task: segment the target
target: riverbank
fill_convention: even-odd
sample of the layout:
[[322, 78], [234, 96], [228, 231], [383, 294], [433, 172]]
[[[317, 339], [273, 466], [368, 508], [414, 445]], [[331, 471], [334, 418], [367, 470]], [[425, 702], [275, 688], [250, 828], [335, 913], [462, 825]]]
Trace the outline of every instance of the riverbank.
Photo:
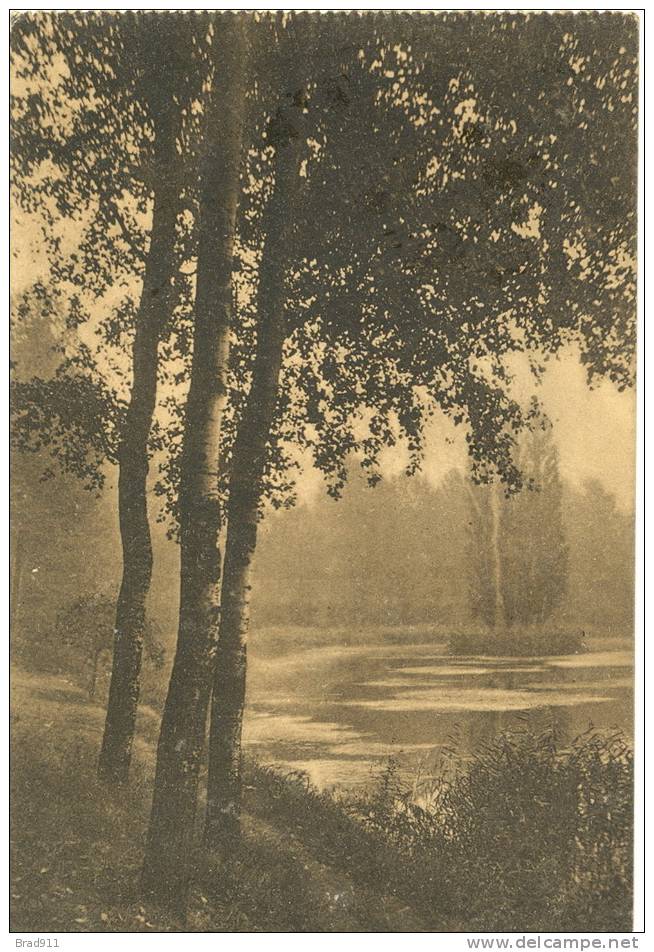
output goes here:
[[[586, 737], [568, 750], [559, 750], [555, 736], [525, 734], [502, 736], [478, 755], [473, 765], [447, 785], [434, 784], [428, 810], [416, 806], [390, 761], [373, 786], [354, 798], [319, 792], [299, 773], [282, 773], [252, 762], [248, 767], [243, 846], [238, 857], [217, 871], [195, 864], [186, 931], [340, 931], [629, 930], [630, 922], [631, 756], [620, 738]], [[12, 931], [27, 931], [179, 931], [183, 924], [138, 899], [138, 876], [147, 821], [158, 720], [150, 709], [141, 710], [130, 791], [110, 792], [96, 781], [94, 770], [104, 711], [62, 678], [38, 676], [17, 670], [12, 678]]]

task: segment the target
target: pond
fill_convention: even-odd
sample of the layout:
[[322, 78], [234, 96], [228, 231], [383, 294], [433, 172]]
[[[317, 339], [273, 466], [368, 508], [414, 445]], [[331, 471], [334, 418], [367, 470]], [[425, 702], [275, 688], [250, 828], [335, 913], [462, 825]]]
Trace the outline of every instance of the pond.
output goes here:
[[445, 643], [388, 643], [344, 644], [331, 637], [325, 644], [310, 638], [305, 646], [298, 637], [266, 644], [262, 632], [250, 647], [248, 693], [244, 735], [245, 749], [262, 761], [305, 771], [318, 787], [352, 787], [368, 782], [390, 755], [399, 760], [408, 774], [426, 770], [435, 763], [442, 748], [454, 748], [462, 758], [501, 730], [528, 721], [536, 727], [554, 727], [569, 739], [589, 728], [620, 729], [629, 737], [633, 731], [633, 655], [628, 639], [592, 641], [588, 653], [553, 657], [503, 658], [448, 656]]

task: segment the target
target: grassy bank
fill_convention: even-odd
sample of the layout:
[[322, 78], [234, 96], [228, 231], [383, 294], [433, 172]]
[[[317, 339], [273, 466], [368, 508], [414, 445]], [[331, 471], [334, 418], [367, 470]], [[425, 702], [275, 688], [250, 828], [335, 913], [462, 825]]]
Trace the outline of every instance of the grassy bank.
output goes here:
[[[526, 730], [501, 736], [481, 752], [465, 772], [449, 771], [447, 782], [434, 781], [424, 809], [413, 803], [392, 762], [365, 796], [345, 798], [319, 792], [301, 774], [283, 774], [252, 762], [248, 766], [244, 841], [239, 856], [217, 870], [205, 869], [197, 857], [186, 929], [202, 931], [256, 931], [623, 930], [630, 929], [631, 754], [619, 737], [586, 736], [564, 750], [551, 734], [535, 735]], [[104, 712], [61, 678], [44, 678], [17, 672], [13, 678], [12, 849], [12, 927], [14, 931], [155, 931], [180, 929], [183, 925], [138, 899], [138, 876], [149, 807], [157, 718], [146, 710], [140, 714], [135, 766], [129, 792], [115, 795], [97, 783], [93, 772]]]

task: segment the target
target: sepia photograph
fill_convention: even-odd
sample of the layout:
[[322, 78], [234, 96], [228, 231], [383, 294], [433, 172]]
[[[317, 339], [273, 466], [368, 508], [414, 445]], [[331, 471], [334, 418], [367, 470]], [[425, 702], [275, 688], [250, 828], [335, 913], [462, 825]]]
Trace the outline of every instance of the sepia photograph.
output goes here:
[[634, 760], [642, 756], [636, 692], [636, 403], [640, 14], [628, 11], [384, 10], [61, 10], [10, 10], [10, 302], [10, 931], [33, 939], [69, 933], [632, 933], [634, 926]]

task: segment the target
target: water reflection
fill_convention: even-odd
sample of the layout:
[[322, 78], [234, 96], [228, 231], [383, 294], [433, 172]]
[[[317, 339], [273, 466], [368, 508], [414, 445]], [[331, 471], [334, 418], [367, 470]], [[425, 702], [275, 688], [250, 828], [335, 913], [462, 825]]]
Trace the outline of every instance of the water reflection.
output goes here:
[[447, 656], [444, 644], [389, 645], [385, 644], [362, 645], [316, 644], [303, 648], [297, 642], [286, 651], [278, 645], [259, 648], [256, 639], [252, 649], [244, 743], [262, 760], [305, 770], [319, 786], [354, 785], [369, 781], [370, 773], [391, 754], [411, 768], [433, 762], [444, 748], [456, 747], [463, 756], [504, 729], [520, 723], [528, 715], [532, 726], [555, 729], [563, 738], [579, 734], [591, 725], [632, 731], [632, 655], [624, 642], [583, 655], [524, 659]]

